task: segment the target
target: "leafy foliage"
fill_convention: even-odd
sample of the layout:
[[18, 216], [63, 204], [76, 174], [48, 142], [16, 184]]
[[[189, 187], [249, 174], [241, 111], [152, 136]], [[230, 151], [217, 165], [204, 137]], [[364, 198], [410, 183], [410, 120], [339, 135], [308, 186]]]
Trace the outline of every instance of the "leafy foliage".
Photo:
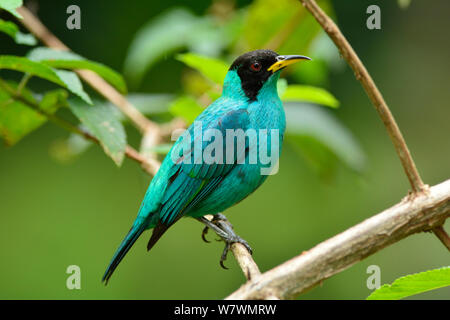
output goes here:
[[349, 130], [341, 124], [326, 110], [307, 104], [296, 102], [289, 102], [285, 104], [287, 124], [287, 141], [295, 147], [298, 147], [299, 152], [305, 156], [319, 171], [322, 175], [329, 176], [333, 167], [333, 159], [335, 157], [354, 170], [360, 171], [364, 168], [365, 157], [359, 145]]
[[195, 52], [212, 55], [218, 54], [226, 45], [229, 40], [229, 38], [224, 30], [216, 25], [212, 17], [208, 16], [200, 17], [195, 16], [189, 11], [185, 9], [177, 8], [164, 13], [141, 28], [137, 34], [130, 47], [125, 63], [124, 73], [127, 78], [134, 87], [138, 86], [144, 75], [158, 60], [166, 55], [175, 51], [186, 47]]
[[62, 89], [57, 89], [55, 90], [49, 91], [45, 93], [39, 103], [40, 108], [47, 111], [52, 113], [56, 111], [58, 107], [67, 106], [67, 102], [66, 100], [68, 96], [68, 92]]
[[72, 99], [68, 101], [70, 110], [78, 117], [81, 122], [100, 142], [104, 150], [113, 160], [117, 165], [121, 165], [124, 157], [126, 146], [126, 134], [122, 125], [114, 115], [114, 113], [109, 105], [101, 103], [91, 106], [78, 99]]
[[39, 77], [52, 82], [66, 88], [73, 93], [81, 98], [88, 103], [91, 104], [91, 99], [84, 91], [81, 82], [75, 73], [67, 71], [54, 69], [44, 64], [30, 60], [24, 57], [9, 56], [5, 55], [0, 57], [0, 69], [9, 69], [26, 73], [30, 75]]
[[[13, 145], [30, 133], [45, 123], [48, 119], [43, 114], [38, 111], [40, 110], [46, 113], [53, 114], [61, 105], [58, 98], [65, 94], [65, 98], [68, 94], [63, 91], [51, 91], [47, 93], [38, 105], [40, 109], [36, 110], [31, 108], [26, 104], [24, 102], [15, 100], [11, 94], [4, 88], [10, 88], [16, 92], [18, 89], [18, 84], [11, 82], [0, 82], [0, 111], [0, 135], [8, 145]], [[22, 87], [21, 93], [28, 102], [37, 104], [31, 92], [23, 88]]]
[[22, 18], [22, 16], [15, 10], [23, 5], [23, 0], [1, 0], [0, 3], [0, 9], [3, 9], [7, 11], [13, 15], [18, 18]]
[[[121, 116], [113, 105], [100, 102], [90, 108], [87, 106], [94, 104], [84, 89], [79, 77], [70, 69], [87, 69], [95, 72], [122, 92], [126, 92], [126, 85], [121, 75], [102, 64], [90, 61], [74, 53], [39, 47], [30, 51], [26, 57], [8, 56], [0, 56], [0, 69], [9, 69], [25, 73], [24, 80], [32, 76], [47, 80], [67, 89], [80, 98], [67, 101], [68, 95], [64, 89], [57, 89], [40, 95], [34, 94], [26, 88], [21, 88], [17, 95], [26, 95], [28, 101], [18, 100], [16, 96], [4, 88], [0, 93], [0, 133], [7, 144], [12, 145], [47, 121], [46, 115], [54, 114], [60, 106], [68, 106], [73, 113], [78, 117], [87, 130], [97, 138], [105, 151], [114, 161], [119, 166], [123, 160], [126, 144], [126, 134], [121, 122]], [[71, 149], [66, 148], [66, 158], [71, 154], [79, 154], [88, 147], [90, 143], [84, 143], [82, 149], [75, 138], [70, 138], [67, 144]], [[53, 148], [53, 154], [63, 158], [62, 153]], [[14, 24], [5, 26], [10, 28], [9, 32], [14, 31]], [[18, 88], [18, 84], [13, 84], [12, 89]]]
[[[313, 62], [303, 63], [297, 68], [289, 68], [284, 74], [291, 78], [318, 84], [322, 87], [288, 84], [287, 79], [280, 79], [278, 86], [279, 95], [286, 104], [287, 124], [287, 141], [322, 175], [330, 175], [338, 162], [359, 171], [364, 165], [364, 155], [354, 137], [333, 115], [319, 106], [339, 107], [339, 101], [321, 85], [326, 83], [329, 68], [341, 61], [333, 44], [328, 41], [312, 17], [299, 8], [296, 0], [256, 0], [243, 9], [210, 10], [200, 17], [183, 8], [171, 9], [152, 19], [138, 31], [130, 46], [124, 65], [124, 73], [132, 87], [137, 88], [145, 75], [157, 62], [172, 55], [190, 69], [182, 77], [183, 91], [176, 97], [170, 94], [153, 94], [131, 93], [127, 97], [141, 112], [157, 121], [168, 121], [172, 117], [179, 117], [189, 123], [213, 101], [220, 96], [222, 83], [232, 59], [241, 52], [263, 47], [269, 47], [283, 53], [314, 53]], [[98, 100], [92, 101], [74, 70], [85, 69], [95, 72], [121, 92], [126, 93], [127, 87], [121, 75], [103, 64], [91, 61], [72, 52], [37, 47], [30, 51], [26, 57], [0, 56], [0, 68], [14, 70], [50, 81], [74, 94], [79, 98], [67, 100], [67, 92], [61, 90], [42, 94], [35, 102], [39, 105], [68, 106], [80, 121], [82, 126], [98, 138], [105, 151], [118, 164], [122, 163], [126, 140], [125, 132], [121, 123], [128, 120], [111, 103]], [[88, 148], [91, 143], [82, 143], [72, 135], [53, 146], [52, 153], [61, 159], [68, 160], [79, 155]], [[31, 114], [35, 112], [12, 97], [7, 97], [23, 108], [20, 114], [29, 120], [28, 129], [12, 138], [7, 138], [7, 143], [13, 143], [39, 126], [45, 120], [38, 114], [39, 121], [32, 121]], [[18, 28], [13, 22], [4, 22], [3, 29], [11, 36], [17, 38]], [[327, 12], [333, 14], [328, 1], [323, 1], [322, 6]]]
[[61, 70], [54, 70], [54, 71], [59, 78], [69, 90], [73, 93], [78, 96], [88, 104], [92, 104], [92, 101], [88, 94], [84, 91], [83, 86], [79, 78], [75, 73], [71, 71]]
[[171, 113], [175, 116], [181, 117], [189, 123], [192, 123], [195, 119], [204, 109], [196, 100], [195, 98], [188, 96], [182, 96], [177, 99], [170, 105], [169, 109]]
[[125, 82], [120, 74], [108, 67], [102, 64], [88, 60], [74, 53], [42, 47], [38, 47], [30, 51], [27, 56], [31, 61], [37, 61], [54, 68], [63, 69], [87, 69], [95, 72], [121, 92], [125, 94], [127, 90]]
[[396, 279], [391, 285], [385, 284], [373, 292], [367, 299], [370, 300], [397, 300], [439, 288], [450, 286], [450, 267], [442, 267], [444, 268], [435, 269], [419, 273], [409, 275]]
[[14, 23], [10, 21], [7, 21], [0, 19], [0, 32], [2, 32], [10, 36], [18, 44], [28, 45], [33, 46], [37, 44], [37, 40], [36, 39], [33, 35], [20, 32], [18, 26]]
[[207, 78], [221, 86], [228, 70], [229, 66], [222, 60], [208, 57], [197, 54], [191, 53], [177, 55], [177, 59], [181, 61], [190, 67], [195, 69], [201, 73]]
[[336, 108], [339, 106], [339, 102], [334, 96], [324, 89], [310, 86], [296, 85], [288, 85], [280, 98], [284, 101], [300, 101], [306, 102], [313, 103], [334, 108]]

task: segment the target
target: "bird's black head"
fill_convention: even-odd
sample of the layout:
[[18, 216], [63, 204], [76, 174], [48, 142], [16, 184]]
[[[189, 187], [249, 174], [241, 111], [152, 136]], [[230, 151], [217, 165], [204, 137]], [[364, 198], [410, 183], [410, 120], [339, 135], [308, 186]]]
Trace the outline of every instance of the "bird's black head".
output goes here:
[[248, 52], [240, 56], [234, 61], [229, 70], [236, 70], [237, 73], [241, 81], [241, 86], [247, 97], [251, 100], [256, 100], [259, 91], [264, 84], [269, 78], [272, 75], [286, 66], [302, 59], [311, 60], [307, 57], [298, 55], [279, 55], [275, 52], [270, 50], [257, 50]]

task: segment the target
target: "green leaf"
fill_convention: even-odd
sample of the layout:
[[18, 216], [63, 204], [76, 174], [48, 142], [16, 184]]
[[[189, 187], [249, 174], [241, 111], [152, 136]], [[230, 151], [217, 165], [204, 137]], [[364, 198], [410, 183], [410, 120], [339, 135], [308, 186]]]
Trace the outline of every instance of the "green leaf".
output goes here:
[[31, 60], [41, 62], [51, 67], [62, 69], [85, 69], [90, 70], [96, 73], [116, 88], [123, 93], [127, 92], [126, 84], [123, 78], [120, 74], [108, 67], [102, 64], [88, 60], [76, 54], [71, 52], [51, 49], [43, 47], [39, 47], [30, 51], [27, 56]]
[[419, 273], [409, 275], [396, 279], [391, 285], [385, 284], [373, 292], [366, 300], [397, 300], [414, 295], [429, 291], [435, 289], [450, 286], [450, 267], [444, 267], [439, 269], [435, 269]]
[[199, 97], [203, 96], [206, 92], [210, 91], [214, 91], [221, 92], [223, 87], [216, 84], [206, 77], [199, 72], [192, 69], [193, 70], [187, 70], [187, 72], [183, 72], [181, 79], [183, 91], [184, 94], [193, 95], [191, 96]]
[[69, 71], [59, 70], [55, 70], [44, 64], [27, 59], [28, 58], [13, 56], [4, 55], [0, 57], [0, 69], [9, 69], [22, 72], [45, 79], [68, 89], [68, 90], [82, 98], [86, 102], [92, 104], [91, 100], [88, 95], [84, 91], [81, 82], [76, 74]]
[[0, 32], [6, 33], [8, 35], [12, 38], [13, 38], [16, 43], [19, 44], [29, 45], [32, 46], [37, 44], [37, 41], [35, 37], [31, 34], [25, 34], [19, 31], [19, 30], [18, 26], [14, 23], [10, 21], [7, 21], [0, 19]]
[[287, 122], [287, 132], [288, 141], [295, 143], [301, 141], [299, 145], [302, 152], [307, 154], [309, 158], [326, 171], [328, 166], [333, 159], [330, 159], [330, 155], [335, 157], [354, 170], [359, 171], [363, 169], [365, 162], [365, 157], [359, 145], [349, 130], [342, 125], [334, 116], [325, 109], [306, 104], [292, 102], [284, 103]]
[[9, 69], [18, 71], [31, 74], [30, 75], [39, 77], [55, 83], [64, 87], [65, 86], [64, 82], [60, 79], [53, 69], [47, 66], [37, 62], [35, 62], [23, 57], [12, 56], [6, 55], [2, 55], [0, 58], [0, 69]]
[[[8, 145], [13, 145], [15, 144], [28, 134], [43, 125], [47, 120], [47, 118], [25, 104], [19, 101], [14, 100], [9, 94], [0, 87], [0, 135]], [[48, 113], [54, 113], [63, 104], [58, 103], [50, 97], [56, 94], [56, 92], [48, 92], [39, 103], [41, 109]], [[36, 102], [31, 93], [24, 87], [21, 92], [29, 101]], [[18, 85], [15, 83], [7, 83], [11, 88], [16, 89]], [[63, 100], [62, 94], [58, 89], [57, 95]]]
[[329, 181], [333, 179], [336, 173], [339, 161], [339, 159], [328, 147], [315, 137], [312, 135], [288, 135], [286, 140], [300, 156], [304, 158], [306, 162], [317, 174], [323, 181]]
[[330, 70], [337, 72], [342, 72], [345, 68], [345, 60], [341, 58], [339, 51], [336, 46], [325, 32], [322, 29], [315, 37], [309, 45], [308, 47], [309, 55], [314, 58], [306, 63], [301, 63], [293, 66], [290, 70], [292, 70], [292, 76], [298, 83], [307, 83], [310, 85], [319, 86], [327, 86]]
[[46, 118], [28, 107], [23, 103], [13, 100], [10, 95], [0, 89], [0, 135], [7, 145], [14, 145], [26, 135], [39, 127], [46, 122]]
[[[294, 53], [307, 54], [313, 41], [318, 37], [323, 30], [312, 15], [302, 8], [297, 6], [297, 14], [295, 10], [290, 10], [291, 14], [290, 19], [294, 19], [296, 21], [296, 27], [291, 31], [289, 35], [279, 48], [277, 52], [281, 52], [289, 54]], [[323, 11], [334, 20], [336, 21], [331, 1], [326, 0], [320, 0], [320, 6]], [[285, 23], [277, 34], [283, 36], [283, 32], [287, 29], [286, 24]], [[296, 2], [291, 0], [282, 0], [291, 6]], [[302, 69], [302, 64], [298, 64], [294, 68]], [[290, 20], [291, 23], [294, 20]], [[293, 14], [297, 15], [297, 17]]]
[[[244, 27], [243, 36], [250, 50], [270, 47], [280, 53], [289, 54], [306, 54], [311, 42], [321, 30], [320, 26], [311, 15], [293, 0], [255, 0], [250, 4]], [[326, 13], [330, 13], [330, 6], [327, 1], [321, 1], [320, 6]]]
[[296, 101], [310, 103], [318, 104], [329, 107], [336, 108], [339, 106], [339, 101], [330, 93], [324, 89], [310, 86], [300, 85], [288, 85], [281, 97], [282, 100], [287, 102], [290, 101]]
[[62, 80], [65, 85], [70, 91], [78, 96], [83, 99], [87, 103], [92, 105], [92, 101], [85, 91], [83, 90], [83, 86], [79, 78], [75, 73], [71, 71], [61, 70], [54, 70], [58, 77]]
[[20, 19], [24, 18], [15, 10], [18, 8], [22, 6], [23, 5], [23, 1], [21, 0], [0, 0], [0, 8], [5, 10], [9, 12], [13, 15]]
[[272, 38], [276, 36], [281, 28], [285, 25], [286, 21], [289, 21], [298, 9], [292, 2], [285, 0], [256, 0], [249, 6], [248, 13], [244, 28], [244, 38], [251, 49], [259, 49], [264, 47]]
[[67, 106], [67, 102], [68, 94], [64, 89], [57, 89], [50, 91], [46, 92], [39, 103], [40, 108], [45, 111], [50, 113], [54, 113], [57, 109], [63, 106]]
[[182, 118], [189, 123], [192, 123], [195, 119], [204, 109], [195, 99], [189, 96], [182, 96], [177, 99], [170, 105], [169, 110], [174, 116]]
[[134, 87], [138, 86], [146, 72], [160, 59], [180, 49], [187, 48], [191, 51], [211, 56], [217, 56], [232, 40], [232, 36], [227, 27], [216, 22], [214, 17], [208, 16], [196, 16], [186, 9], [178, 8], [166, 12], [154, 18], [145, 25], [138, 31], [131, 44], [126, 57], [124, 69], [124, 73], [127, 79]]
[[190, 67], [196, 69], [206, 77], [217, 84], [222, 85], [225, 77], [228, 71], [228, 65], [223, 61], [219, 59], [208, 57], [201, 55], [193, 53], [187, 53], [183, 54], [176, 55], [177, 60], [181, 61]]
[[14, 38], [16, 33], [19, 29], [16, 24], [10, 21], [6, 21], [2, 19], [0, 19], [0, 31], [5, 33]]
[[0, 134], [7, 145], [14, 145], [25, 136], [39, 127], [46, 122], [46, 118], [32, 110], [22, 103], [17, 101], [5, 104], [5, 101], [0, 101]]
[[116, 117], [112, 106], [102, 103], [98, 103], [92, 106], [88, 105], [79, 99], [69, 99], [69, 107], [91, 134], [92, 134], [98, 139], [106, 154], [111, 157], [116, 164], [120, 166], [123, 160], [127, 143], [126, 140], [126, 134], [122, 124]]
[[140, 29], [134, 38], [129, 48], [125, 62], [124, 73], [127, 78], [135, 86], [140, 83], [143, 76], [150, 67], [161, 57], [165, 54], [170, 53], [177, 49], [185, 46], [187, 42], [187, 37], [190, 30], [195, 23], [197, 18], [187, 10], [183, 9], [174, 9], [163, 14], [152, 20]]

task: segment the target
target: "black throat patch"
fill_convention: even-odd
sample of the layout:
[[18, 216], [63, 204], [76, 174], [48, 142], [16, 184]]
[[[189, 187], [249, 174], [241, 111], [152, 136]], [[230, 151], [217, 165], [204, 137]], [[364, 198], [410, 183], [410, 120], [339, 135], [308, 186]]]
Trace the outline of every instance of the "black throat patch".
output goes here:
[[[268, 68], [277, 61], [276, 59], [278, 55], [276, 52], [269, 50], [256, 50], [244, 54], [237, 58], [230, 67], [230, 70], [237, 70], [237, 73], [240, 78], [242, 88], [247, 97], [252, 101], [256, 100], [260, 89], [272, 74], [272, 71], [267, 71]], [[259, 71], [254, 69], [255, 64], [260, 66]]]

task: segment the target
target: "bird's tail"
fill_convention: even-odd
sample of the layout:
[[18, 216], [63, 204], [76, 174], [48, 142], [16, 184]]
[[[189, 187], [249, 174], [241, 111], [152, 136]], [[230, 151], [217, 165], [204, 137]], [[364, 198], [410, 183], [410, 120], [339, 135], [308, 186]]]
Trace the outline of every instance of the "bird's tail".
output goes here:
[[143, 232], [146, 228], [144, 223], [135, 224], [135, 223], [126, 236], [115, 253], [104, 275], [103, 274], [102, 282], [105, 282], [105, 286], [107, 284], [114, 271], [127, 253], [135, 242]]

